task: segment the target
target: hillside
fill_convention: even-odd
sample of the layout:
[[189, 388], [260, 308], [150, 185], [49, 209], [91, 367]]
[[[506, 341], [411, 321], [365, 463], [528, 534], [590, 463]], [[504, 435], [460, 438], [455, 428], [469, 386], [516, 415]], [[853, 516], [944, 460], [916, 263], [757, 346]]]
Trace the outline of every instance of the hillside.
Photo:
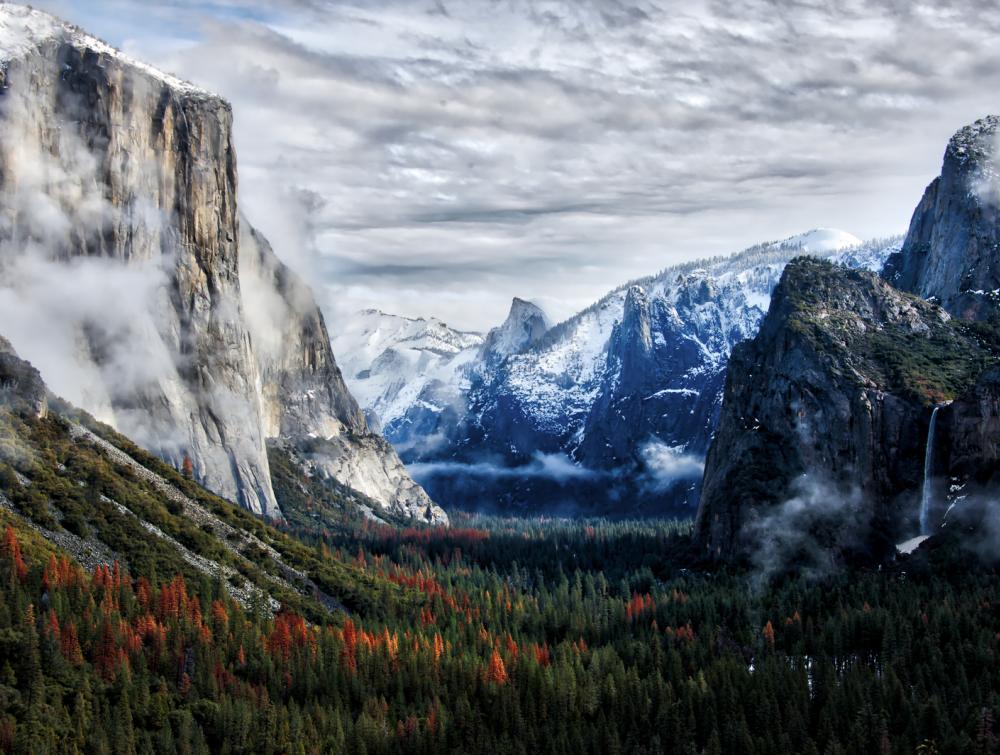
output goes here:
[[[115, 562], [134, 573], [148, 576], [180, 574], [193, 581], [217, 580], [234, 600], [246, 606], [261, 599], [269, 612], [286, 605], [316, 619], [346, 606], [359, 610], [377, 600], [378, 586], [339, 566], [322, 562], [315, 552], [279, 532], [259, 518], [209, 492], [107, 426], [47, 392], [36, 370], [9, 351], [0, 356], [0, 385], [4, 386], [0, 407], [0, 504], [21, 530], [30, 529], [69, 553], [77, 563], [90, 569]], [[347, 526], [358, 509], [345, 491], [339, 517], [328, 513], [321, 524], [326, 527]], [[335, 499], [335, 494], [327, 490], [323, 500]], [[301, 510], [290, 497], [289, 510]]]
[[[921, 532], [917, 525], [925, 473], [925, 453], [933, 407], [951, 402], [941, 413], [945, 424], [986, 369], [999, 361], [1000, 351], [973, 326], [953, 319], [940, 306], [897, 290], [873, 273], [854, 271], [819, 260], [799, 258], [785, 270], [758, 336], [733, 350], [720, 425], [708, 456], [695, 536], [708, 554], [726, 559], [777, 557], [772, 548], [806, 548], [805, 559], [817, 554], [809, 549], [814, 536], [829, 553], [856, 551], [876, 560], [894, 552], [894, 544]], [[936, 506], [932, 515], [938, 524], [944, 512]]]

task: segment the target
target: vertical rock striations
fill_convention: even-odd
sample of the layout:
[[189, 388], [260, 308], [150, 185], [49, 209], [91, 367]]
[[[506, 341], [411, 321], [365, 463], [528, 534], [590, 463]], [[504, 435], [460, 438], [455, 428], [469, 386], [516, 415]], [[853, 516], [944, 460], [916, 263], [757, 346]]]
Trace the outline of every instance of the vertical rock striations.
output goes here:
[[[343, 437], [336, 467], [341, 483], [357, 486], [387, 508], [420, 504], [421, 517], [431, 503], [408, 478], [391, 449], [369, 437], [367, 427], [334, 362], [323, 320], [307, 287], [279, 263], [265, 243], [249, 229], [241, 233], [231, 109], [222, 99], [131, 60], [92, 37], [41, 12], [5, 3], [0, 11], [0, 313], [8, 313], [4, 329], [20, 352], [38, 366], [53, 391], [84, 407], [178, 466], [189, 456], [201, 484], [267, 517], [280, 515], [271, 482], [266, 449], [267, 438]], [[384, 485], [372, 485], [373, 465], [383, 469]], [[355, 450], [365, 462], [344, 463]]]
[[[796, 495], [806, 475], [831, 503], [859, 499], [864, 502], [864, 547], [877, 555], [912, 532], [918, 515], [926, 438], [933, 405], [966, 393], [995, 356], [940, 307], [899, 291], [872, 273], [854, 271], [803, 257], [787, 266], [757, 338], [736, 347], [730, 362], [720, 423], [707, 459], [695, 535], [704, 551], [713, 557], [735, 558], [753, 548], [754, 524], [767, 521], [780, 504]], [[838, 533], [825, 534], [834, 543]]]
[[487, 369], [492, 369], [509, 356], [519, 353], [528, 347], [538, 342], [550, 328], [550, 324], [544, 312], [537, 305], [516, 297], [512, 301], [508, 316], [503, 324], [489, 331], [480, 349], [479, 356]]
[[[5, 4], [1, 10], [3, 49], [0, 154], [4, 279], [14, 289], [31, 266], [45, 268], [42, 277], [78, 267], [81, 287], [106, 270], [109, 279], [119, 271], [160, 284], [149, 285], [150, 302], [139, 312], [114, 312], [131, 304], [128, 291], [106, 290], [105, 311], [72, 312], [63, 323], [76, 347], [73, 359], [91, 382], [80, 387], [68, 369], [47, 376], [54, 389], [90, 409], [179, 466], [185, 454], [193, 458], [196, 475], [205, 485], [258, 513], [275, 515], [277, 508], [270, 482], [261, 422], [255, 359], [241, 312], [237, 260], [236, 166], [231, 140], [231, 109], [222, 99], [135, 65], [110, 48], [40, 12]], [[24, 355], [44, 369], [53, 360], [41, 352], [53, 345], [27, 339], [21, 331], [10, 335]]]
[[394, 516], [438, 524], [448, 522], [445, 514], [411, 478], [389, 443], [370, 430], [362, 411], [348, 390], [336, 363], [324, 319], [308, 286], [276, 257], [269, 243], [244, 221], [242, 225], [239, 266], [245, 309], [258, 360], [261, 385], [265, 437], [287, 447], [314, 472], [331, 477], [359, 491]]
[[995, 312], [1000, 298], [1000, 172], [998, 168], [998, 147], [1000, 116], [989, 116], [959, 130], [949, 142], [944, 157], [941, 175], [930, 184], [913, 215], [906, 240], [901, 250], [889, 259], [882, 274], [894, 285], [924, 298], [935, 297], [953, 316], [969, 320], [986, 320]]

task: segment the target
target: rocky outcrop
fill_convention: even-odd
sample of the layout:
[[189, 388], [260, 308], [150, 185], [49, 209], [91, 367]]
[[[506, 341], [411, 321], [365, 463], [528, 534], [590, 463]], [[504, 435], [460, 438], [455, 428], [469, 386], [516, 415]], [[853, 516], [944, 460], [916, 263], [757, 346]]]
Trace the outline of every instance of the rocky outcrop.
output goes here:
[[309, 287], [277, 258], [268, 242], [245, 221], [242, 225], [239, 266], [244, 304], [259, 366], [265, 435], [270, 440], [297, 452], [296, 457], [307, 458], [310, 470], [324, 477], [331, 477], [361, 493], [398, 518], [411, 518], [435, 524], [447, 523], [447, 516], [410, 477], [390, 444], [370, 430], [362, 411], [348, 390], [334, 356], [324, 319]]
[[513, 355], [538, 342], [550, 328], [550, 324], [543, 310], [531, 302], [515, 297], [512, 301], [508, 316], [502, 325], [491, 330], [487, 335], [480, 351], [480, 357], [488, 367], [494, 367], [509, 356]]
[[[965, 394], [995, 357], [939, 306], [899, 291], [872, 273], [854, 271], [803, 257], [787, 266], [757, 337], [735, 348], [729, 364], [721, 418], [707, 459], [695, 536], [704, 553], [715, 558], [736, 558], [752, 550], [762, 526], [774, 529], [782, 524], [773, 518], [788, 499], [802, 500], [803, 485], [811, 485], [828, 509], [843, 501], [861, 501], [864, 528], [852, 534], [868, 553], [878, 556], [913, 532], [923, 477], [923, 461], [932, 407]], [[834, 543], [842, 533], [833, 531], [816, 535]]]
[[44, 417], [48, 411], [48, 393], [47, 388], [38, 371], [29, 363], [20, 359], [7, 339], [0, 335], [0, 408], [6, 408], [15, 411], [25, 411], [36, 417]]
[[945, 507], [953, 503], [960, 504], [969, 497], [988, 491], [995, 494], [1000, 482], [1000, 368], [993, 368], [984, 372], [969, 390], [941, 410], [938, 422], [939, 432], [932, 454], [932, 471], [935, 477], [934, 498], [938, 505], [931, 513], [937, 520], [943, 516]]
[[0, 6], [0, 268], [1, 305], [12, 308], [5, 327], [14, 345], [39, 368], [52, 389], [178, 466], [190, 457], [199, 483], [251, 510], [269, 516], [281, 515], [270, 480], [266, 439], [343, 438], [333, 464], [343, 484], [364, 486], [368, 495], [386, 507], [412, 506], [422, 517], [431, 502], [410, 480], [392, 450], [368, 440], [365, 419], [345, 386], [330, 349], [325, 324], [308, 288], [279, 262], [264, 240], [240, 222], [237, 204], [237, 174], [229, 105], [218, 97], [131, 60], [101, 42], [41, 12], [6, 4]]
[[948, 311], [959, 318], [986, 320], [996, 311], [1000, 298], [1000, 172], [998, 168], [998, 147], [1000, 116], [989, 116], [957, 132], [946, 148], [941, 174], [928, 187], [913, 215], [905, 242], [900, 252], [891, 256], [882, 274], [895, 286], [925, 298], [934, 297]]
[[239, 269], [243, 302], [261, 378], [265, 435], [269, 438], [331, 437], [346, 432], [365, 433], [368, 429], [362, 412], [347, 388], [334, 357], [323, 316], [314, 299], [311, 289], [275, 255], [269, 243], [244, 219], [241, 228], [239, 259]]
[[[622, 320], [613, 330], [608, 347], [606, 373], [617, 378], [603, 384], [587, 419], [583, 436], [577, 455], [589, 466], [611, 469], [631, 469], [636, 476], [643, 474], [643, 448], [653, 439], [666, 447], [693, 454], [700, 460], [707, 449], [708, 422], [714, 419], [723, 370], [701, 371], [704, 359], [703, 345], [679, 312], [691, 313], [691, 307], [713, 301], [717, 293], [712, 280], [694, 279], [679, 288], [675, 302], [659, 297], [651, 299], [641, 286], [631, 286], [625, 298]], [[699, 464], [695, 463], [676, 481], [660, 481], [683, 483], [688, 489]]]

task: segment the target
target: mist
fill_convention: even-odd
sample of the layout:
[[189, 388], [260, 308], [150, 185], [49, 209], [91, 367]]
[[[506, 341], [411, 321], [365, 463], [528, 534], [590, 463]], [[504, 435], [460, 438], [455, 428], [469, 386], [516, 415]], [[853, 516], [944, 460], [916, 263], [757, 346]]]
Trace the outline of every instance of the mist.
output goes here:
[[666, 493], [676, 482], [700, 479], [704, 470], [704, 457], [684, 452], [684, 446], [671, 446], [655, 438], [640, 447], [640, 454], [643, 464], [643, 470], [640, 475], [639, 482], [644, 491], [654, 494]]
[[793, 571], [808, 578], [817, 579], [833, 573], [842, 565], [841, 558], [843, 554], [863, 545], [870, 532], [870, 512], [859, 489], [835, 485], [815, 475], [805, 474], [793, 483], [790, 497], [775, 506], [751, 512], [745, 524], [745, 536], [748, 541], [756, 579], [765, 583], [777, 574]]
[[[67, 125], [51, 134], [43, 121], [46, 111], [31, 99], [32, 89], [12, 72], [13, 82], [1, 106], [4, 129], [0, 150], [6, 176], [0, 196], [0, 205], [10, 209], [0, 217], [0, 317], [4, 333], [22, 357], [36, 365], [52, 391], [110, 423], [116, 419], [112, 406], [114, 396], [139, 394], [160, 381], [177, 380], [177, 353], [162, 339], [163, 324], [160, 314], [168, 305], [168, 271], [174, 262], [168, 257], [126, 262], [115, 256], [105, 256], [102, 241], [107, 228], [130, 223], [135, 236], [158, 232], [164, 222], [155, 206], [139, 199], [121, 211], [107, 200], [98, 157], [89, 150], [70, 123], [72, 107], [62, 121]], [[139, 435], [142, 427], [122, 427]]]
[[541, 478], [556, 481], [592, 480], [607, 476], [608, 473], [580, 466], [562, 454], [547, 454], [536, 451], [531, 462], [527, 464], [513, 467], [490, 461], [483, 461], [470, 463], [454, 462], [413, 463], [406, 466], [413, 477], [419, 481], [435, 475], [465, 475], [473, 477], [500, 478]]

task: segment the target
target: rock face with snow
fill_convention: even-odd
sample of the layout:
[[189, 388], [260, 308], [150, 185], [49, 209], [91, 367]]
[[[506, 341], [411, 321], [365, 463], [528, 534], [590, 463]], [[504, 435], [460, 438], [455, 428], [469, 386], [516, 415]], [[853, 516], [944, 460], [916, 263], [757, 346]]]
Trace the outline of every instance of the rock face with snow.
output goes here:
[[393, 450], [371, 438], [362, 414], [341, 380], [321, 316], [307, 287], [280, 264], [264, 241], [239, 220], [230, 106], [219, 98], [127, 58], [105, 44], [41, 12], [6, 4], [0, 6], [0, 267], [0, 303], [8, 336], [22, 355], [37, 365], [52, 388], [178, 466], [189, 456], [199, 482], [251, 510], [269, 516], [281, 515], [271, 483], [266, 447], [269, 437], [291, 442], [310, 436], [328, 437], [339, 446], [331, 467], [384, 506], [411, 508], [414, 516], [444, 517], [402, 472]]
[[[707, 556], [729, 558], [760, 550], [768, 532], [794, 533], [800, 545], [806, 538], [828, 554], [844, 542], [840, 535], [848, 529], [868, 539], [868, 553], [892, 552], [891, 543], [905, 541], [904, 552], [921, 540], [912, 536], [935, 531], [956, 504], [995, 501], [1000, 455], [1000, 335], [997, 316], [1000, 282], [1000, 180], [997, 168], [999, 118], [991, 116], [960, 130], [948, 143], [941, 175], [931, 183], [918, 206], [901, 249], [890, 256], [879, 278], [802, 260], [789, 267], [757, 339], [736, 349], [730, 364], [720, 425], [707, 460], [696, 534]], [[985, 509], [974, 504], [953, 512], [964, 528]], [[918, 507], [926, 515], [919, 531], [913, 519]], [[836, 513], [822, 526], [815, 515]], [[850, 517], [843, 501], [853, 501]]]
[[[735, 348], [728, 370], [722, 416], [707, 459], [695, 537], [707, 556], [734, 559], [759, 546], [757, 541], [789, 526], [788, 518], [833, 512], [832, 526], [810, 525], [816, 539], [829, 548], [859, 548], [878, 557], [892, 552], [894, 544], [915, 534], [932, 406], [965, 394], [996, 355], [937, 305], [899, 291], [873, 273], [852, 270], [823, 261], [805, 258], [794, 261], [785, 271], [757, 337]], [[845, 526], [854, 517], [859, 528]]]
[[904, 247], [887, 262], [884, 274], [893, 285], [923, 297], [935, 296], [947, 311], [960, 318], [985, 320], [998, 311], [1000, 299], [1000, 170], [998, 166], [1000, 138], [1000, 116], [989, 116], [957, 132], [947, 146], [940, 176], [929, 185], [913, 216]]
[[[570, 320], [543, 331], [544, 316], [533, 306], [516, 299], [504, 325], [491, 331], [482, 345], [454, 349], [415, 378], [404, 368], [393, 367], [392, 408], [386, 418], [386, 433], [435, 499], [458, 507], [524, 510], [580, 510], [622, 513], [661, 512], [695, 504], [704, 459], [719, 410], [728, 355], [735, 344], [754, 335], [785, 263], [797, 254], [835, 255], [858, 267], [880, 268], [887, 254], [899, 246], [896, 240], [866, 244], [843, 232], [823, 228], [782, 242], [759, 245], [737, 255], [681, 265], [616, 290]], [[403, 340], [380, 340], [390, 328], [384, 314], [376, 324], [368, 314], [358, 319], [378, 347], [348, 372], [348, 382], [364, 404], [364, 384], [372, 385], [389, 359], [396, 365], [415, 364], [417, 357], [400, 358]], [[498, 344], [512, 344], [501, 359], [490, 349]], [[391, 402], [375, 400], [370, 405], [383, 411]], [[337, 353], [362, 353], [345, 343]]]
[[510, 356], [520, 352], [538, 342], [551, 327], [546, 315], [536, 304], [514, 297], [508, 316], [503, 324], [488, 333], [480, 352], [480, 358], [487, 368], [492, 368]]

